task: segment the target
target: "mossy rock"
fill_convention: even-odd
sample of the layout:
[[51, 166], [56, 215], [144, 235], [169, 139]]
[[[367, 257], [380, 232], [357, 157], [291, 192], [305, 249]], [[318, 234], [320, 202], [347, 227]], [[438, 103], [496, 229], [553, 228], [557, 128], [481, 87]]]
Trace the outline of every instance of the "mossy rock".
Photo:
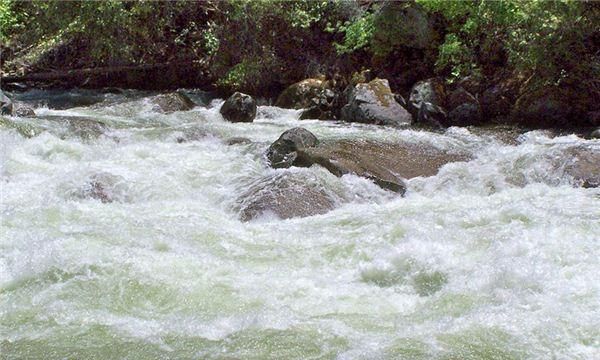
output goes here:
[[328, 89], [328, 82], [324, 80], [315, 78], [309, 78], [291, 85], [280, 94], [275, 103], [275, 106], [284, 108], [297, 109], [307, 108], [312, 105], [311, 100], [312, 99], [319, 96], [323, 90]]

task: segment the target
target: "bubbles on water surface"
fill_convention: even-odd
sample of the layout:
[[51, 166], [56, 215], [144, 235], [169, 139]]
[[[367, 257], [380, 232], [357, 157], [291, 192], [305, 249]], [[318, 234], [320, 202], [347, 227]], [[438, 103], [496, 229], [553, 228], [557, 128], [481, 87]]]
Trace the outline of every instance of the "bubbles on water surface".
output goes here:
[[[40, 135], [28, 139], [12, 129], [0, 128], [1, 221], [0, 233], [0, 349], [9, 356], [59, 359], [76, 355], [83, 358], [271, 358], [544, 359], [548, 357], [586, 359], [597, 357], [598, 236], [600, 225], [598, 189], [578, 187], [584, 182], [572, 168], [597, 150], [598, 141], [568, 136], [551, 137], [539, 132], [526, 133], [511, 145], [465, 129], [450, 129], [443, 134], [323, 122], [297, 120], [296, 111], [261, 106], [255, 124], [229, 124], [217, 114], [222, 99], [183, 113], [157, 114], [145, 102], [146, 94], [104, 95], [102, 102], [64, 110], [40, 109]], [[319, 166], [274, 171], [266, 168], [261, 152], [287, 128], [303, 125], [323, 139], [359, 138], [409, 141], [442, 149], [460, 148], [474, 156], [470, 161], [445, 165], [435, 177], [409, 179], [407, 197], [399, 197], [354, 174], [336, 178]], [[239, 222], [235, 201], [254, 185], [288, 174], [316, 186], [334, 199], [334, 210], [319, 215], [282, 220], [275, 217]], [[119, 138], [62, 136], [73, 131], [43, 116], [95, 118], [105, 124], [110, 135]], [[252, 143], [230, 146], [225, 140], [234, 137], [247, 137]]]

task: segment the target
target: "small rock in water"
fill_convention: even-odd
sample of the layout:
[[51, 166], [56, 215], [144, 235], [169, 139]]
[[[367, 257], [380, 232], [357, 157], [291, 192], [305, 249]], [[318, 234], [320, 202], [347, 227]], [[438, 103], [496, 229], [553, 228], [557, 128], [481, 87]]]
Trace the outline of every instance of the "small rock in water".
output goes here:
[[236, 92], [228, 98], [222, 106], [220, 112], [225, 119], [231, 122], [252, 122], [256, 116], [257, 110], [256, 100], [249, 95], [238, 92]]
[[594, 139], [600, 139], [600, 128], [599, 128], [595, 129], [595, 130], [591, 132], [590, 137]]
[[185, 95], [178, 92], [172, 92], [174, 93], [162, 94], [154, 97], [149, 101], [155, 105], [155, 110], [159, 112], [165, 113], [169, 113], [177, 111], [184, 111], [192, 109], [195, 105], [191, 99]]
[[118, 196], [115, 192], [115, 186], [124, 180], [120, 177], [109, 173], [101, 172], [102, 173], [97, 173], [90, 176], [84, 186], [83, 186], [76, 192], [75, 196], [82, 199], [93, 199], [101, 201], [103, 203], [111, 203], [118, 200]]
[[250, 139], [243, 137], [233, 137], [226, 140], [226, 142], [227, 145], [239, 145], [248, 144], [252, 142]]
[[104, 123], [91, 119], [86, 119], [75, 118], [71, 119], [66, 119], [68, 124], [70, 133], [82, 139], [87, 140], [98, 138], [106, 132], [108, 128]]

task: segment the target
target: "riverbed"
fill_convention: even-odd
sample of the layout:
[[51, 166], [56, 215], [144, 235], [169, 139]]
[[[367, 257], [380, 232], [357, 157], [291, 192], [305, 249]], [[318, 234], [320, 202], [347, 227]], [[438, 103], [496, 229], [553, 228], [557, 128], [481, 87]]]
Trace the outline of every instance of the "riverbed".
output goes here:
[[[557, 161], [566, 150], [577, 146], [600, 152], [600, 140], [586, 140], [574, 135], [555, 136], [541, 130], [525, 132], [506, 142], [498, 133], [453, 127], [442, 132], [298, 119], [300, 112], [261, 105], [254, 123], [228, 123], [218, 113], [222, 101], [196, 93], [194, 110], [160, 114], [147, 99], [152, 94], [132, 92], [93, 94], [97, 99], [81, 106], [58, 106], [39, 95], [21, 98], [35, 105], [38, 118], [12, 120], [34, 127], [37, 135], [29, 138], [10, 128], [0, 128], [1, 237], [0, 242], [0, 353], [2, 359], [585, 359], [600, 358], [600, 189], [580, 186]], [[338, 178], [317, 165], [307, 168], [272, 169], [267, 166], [263, 153], [283, 131], [301, 125], [322, 139], [365, 139], [421, 143], [440, 149], [468, 151], [473, 159], [444, 165], [435, 176], [408, 179], [405, 197], [381, 188], [367, 179], [350, 174]], [[239, 198], [259, 178], [287, 173], [310, 180], [337, 199], [335, 209], [324, 214], [282, 220], [268, 213], [250, 221], [240, 221]], [[103, 122], [105, 131], [77, 131], [59, 119]], [[90, 195], [90, 179], [103, 178], [110, 202]], [[228, 145], [228, 138], [245, 137], [251, 141]]]

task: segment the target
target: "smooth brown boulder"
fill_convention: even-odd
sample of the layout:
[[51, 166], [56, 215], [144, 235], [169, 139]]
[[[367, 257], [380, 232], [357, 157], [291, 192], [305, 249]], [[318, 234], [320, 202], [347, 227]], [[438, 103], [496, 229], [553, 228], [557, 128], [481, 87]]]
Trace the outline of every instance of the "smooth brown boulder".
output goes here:
[[414, 177], [435, 175], [442, 166], [450, 162], [467, 161], [472, 157], [468, 154], [460, 151], [452, 152], [443, 151], [429, 145], [405, 143], [390, 143], [367, 140], [339, 140], [335, 141], [324, 141], [316, 147], [305, 149], [299, 156], [298, 163], [302, 165], [319, 164], [338, 176], [350, 173], [371, 179], [381, 187], [404, 194], [405, 187], [403, 179], [409, 179]]
[[326, 89], [328, 89], [328, 83], [324, 80], [313, 78], [309, 78], [293, 84], [288, 87], [280, 94], [275, 103], [275, 106], [285, 108], [296, 109], [309, 108], [312, 104], [312, 99], [319, 96]]

